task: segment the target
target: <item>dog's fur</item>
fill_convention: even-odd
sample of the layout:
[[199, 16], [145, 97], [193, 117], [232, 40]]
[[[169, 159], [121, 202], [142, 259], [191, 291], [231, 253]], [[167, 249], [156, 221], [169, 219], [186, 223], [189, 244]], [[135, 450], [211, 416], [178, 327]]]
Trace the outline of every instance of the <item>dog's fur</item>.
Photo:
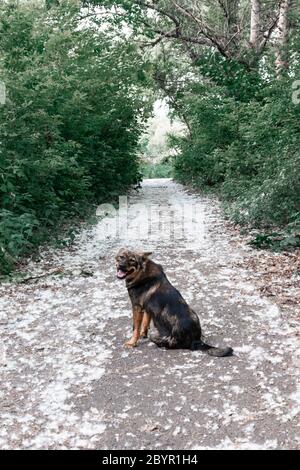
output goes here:
[[147, 336], [151, 320], [158, 331], [158, 335], [149, 337], [157, 346], [172, 349], [178, 348], [182, 349], [203, 350], [213, 356], [230, 356], [233, 352], [232, 348], [228, 347], [221, 349], [206, 344], [202, 339], [201, 327], [197, 314], [190, 308], [177, 289], [174, 288], [167, 278], [161, 266], [149, 259], [150, 253], [138, 253], [121, 248], [116, 257], [117, 271], [117, 278], [126, 280], [126, 286], [132, 303], [133, 313], [133, 334], [130, 340], [126, 342], [125, 346], [132, 347], [136, 346], [139, 338]]

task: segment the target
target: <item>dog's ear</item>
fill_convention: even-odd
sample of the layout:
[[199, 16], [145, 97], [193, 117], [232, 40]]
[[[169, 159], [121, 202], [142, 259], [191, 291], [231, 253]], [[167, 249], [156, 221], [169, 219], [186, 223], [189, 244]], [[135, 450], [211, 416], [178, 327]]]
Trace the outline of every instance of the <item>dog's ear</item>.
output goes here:
[[120, 248], [117, 254], [116, 253], [116, 257], [120, 256], [120, 255], [125, 253], [127, 251], [126, 248]]
[[147, 260], [150, 255], [152, 255], [152, 252], [145, 252], [141, 253], [141, 256], [144, 261]]
[[151, 252], [140, 252], [139, 255], [140, 258], [142, 263], [142, 270], [145, 271], [147, 265], [148, 257], [153, 253]]

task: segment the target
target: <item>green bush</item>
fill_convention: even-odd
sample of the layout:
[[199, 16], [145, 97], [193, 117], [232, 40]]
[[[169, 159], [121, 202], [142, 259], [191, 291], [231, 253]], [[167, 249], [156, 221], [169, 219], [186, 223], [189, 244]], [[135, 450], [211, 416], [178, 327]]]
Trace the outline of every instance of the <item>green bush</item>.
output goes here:
[[0, 78], [6, 85], [7, 99], [5, 105], [0, 105], [0, 270], [7, 272], [21, 255], [30, 251], [68, 218], [85, 213], [89, 202], [101, 202], [113, 198], [140, 179], [137, 149], [148, 105], [142, 95], [144, 63], [135, 47], [120, 33], [116, 42], [113, 27], [101, 32], [97, 23], [85, 27], [81, 20], [80, 2], [70, 0], [48, 9], [40, 2], [4, 2], [0, 8], [0, 46], [1, 50], [0, 69]]
[[153, 163], [145, 163], [141, 165], [141, 171], [143, 178], [172, 178], [173, 174], [173, 166], [172, 162], [167, 159], [166, 159], [161, 162], [155, 164]]
[[226, 202], [226, 213], [234, 222], [252, 227], [286, 227], [294, 221], [300, 210], [300, 107], [292, 102], [292, 85], [294, 77], [285, 76], [280, 79], [271, 77], [256, 90], [255, 94], [251, 93], [248, 99], [232, 96], [224, 86], [215, 85], [210, 87], [194, 86], [191, 95], [186, 97], [184, 102], [191, 112], [192, 137], [177, 139], [176, 145], [180, 152], [175, 164], [175, 176], [179, 181], [188, 182], [203, 188], [207, 186], [214, 188]]

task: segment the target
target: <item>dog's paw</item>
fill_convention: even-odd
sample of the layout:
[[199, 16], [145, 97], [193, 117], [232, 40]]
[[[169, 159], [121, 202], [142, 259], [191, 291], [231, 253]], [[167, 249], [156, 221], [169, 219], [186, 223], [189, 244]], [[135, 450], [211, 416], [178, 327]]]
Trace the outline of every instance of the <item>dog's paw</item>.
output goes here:
[[137, 342], [135, 341], [130, 340], [124, 343], [124, 347], [129, 348], [133, 348], [137, 346]]

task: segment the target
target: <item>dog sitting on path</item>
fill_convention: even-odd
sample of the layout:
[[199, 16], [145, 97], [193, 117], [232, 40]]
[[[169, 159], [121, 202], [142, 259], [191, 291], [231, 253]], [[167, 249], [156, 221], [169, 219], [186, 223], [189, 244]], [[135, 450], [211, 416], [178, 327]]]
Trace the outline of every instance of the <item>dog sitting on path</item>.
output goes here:
[[121, 249], [116, 256], [117, 272], [118, 279], [126, 280], [126, 285], [132, 305], [133, 313], [133, 334], [130, 340], [124, 344], [128, 347], [135, 347], [140, 337], [147, 337], [151, 319], [159, 335], [149, 337], [157, 346], [169, 349], [181, 349], [202, 350], [213, 356], [230, 356], [233, 352], [232, 348], [228, 347], [222, 349], [208, 345], [202, 339], [201, 327], [197, 314], [190, 308], [177, 289], [174, 288], [167, 278], [161, 266], [149, 259], [150, 253], [138, 253], [125, 249]]

